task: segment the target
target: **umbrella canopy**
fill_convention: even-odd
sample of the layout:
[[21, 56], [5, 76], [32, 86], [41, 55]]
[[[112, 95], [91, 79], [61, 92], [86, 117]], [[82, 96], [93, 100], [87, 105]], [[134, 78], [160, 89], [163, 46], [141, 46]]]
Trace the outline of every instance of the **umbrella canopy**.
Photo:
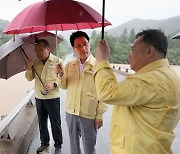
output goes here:
[[177, 34], [170, 39], [180, 39], [180, 33], [178, 34]]
[[41, 33], [31, 34], [21, 34], [17, 35], [9, 41], [1, 46], [0, 49], [0, 78], [7, 79], [14, 75], [23, 71], [27, 69], [27, 62], [26, 64], [27, 57], [32, 59], [33, 60], [37, 58], [35, 53], [34, 50], [34, 44], [36, 39], [40, 39], [41, 38], [46, 39], [49, 43], [51, 51], [53, 51], [56, 47], [56, 39], [57, 39], [57, 43], [59, 43], [63, 40], [62, 39], [58, 37], [56, 38], [56, 35], [52, 33], [48, 32], [39, 32]]
[[[70, 0], [50, 0], [48, 1], [38, 2], [27, 7], [16, 16], [2, 33], [11, 34], [30, 33], [40, 31], [47, 31], [58, 30], [62, 31], [69, 30], [90, 29], [96, 28], [102, 26], [102, 16], [95, 10], [89, 6], [81, 2]], [[104, 26], [112, 25], [111, 24], [111, 23], [105, 19], [104, 22]]]

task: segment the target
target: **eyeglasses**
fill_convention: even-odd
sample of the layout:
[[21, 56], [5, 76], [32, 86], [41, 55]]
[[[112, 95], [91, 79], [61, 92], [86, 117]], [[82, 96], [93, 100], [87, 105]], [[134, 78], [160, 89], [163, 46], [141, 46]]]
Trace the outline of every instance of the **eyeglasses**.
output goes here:
[[89, 47], [89, 42], [84, 42], [83, 45], [79, 45], [79, 44], [73, 47], [77, 49], [82, 49], [83, 47], [87, 47], [85, 48]]
[[46, 49], [47, 48], [37, 49], [35, 47], [34, 51], [38, 53], [40, 52], [44, 52]]

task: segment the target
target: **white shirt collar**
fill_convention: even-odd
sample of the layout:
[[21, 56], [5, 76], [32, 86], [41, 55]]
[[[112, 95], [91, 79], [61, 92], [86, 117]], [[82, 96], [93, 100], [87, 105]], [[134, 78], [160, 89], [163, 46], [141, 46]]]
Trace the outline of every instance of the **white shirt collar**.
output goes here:
[[89, 55], [85, 62], [82, 64], [80, 58], [79, 60], [79, 64], [80, 74], [82, 72], [86, 64], [89, 60], [90, 59], [90, 55]]

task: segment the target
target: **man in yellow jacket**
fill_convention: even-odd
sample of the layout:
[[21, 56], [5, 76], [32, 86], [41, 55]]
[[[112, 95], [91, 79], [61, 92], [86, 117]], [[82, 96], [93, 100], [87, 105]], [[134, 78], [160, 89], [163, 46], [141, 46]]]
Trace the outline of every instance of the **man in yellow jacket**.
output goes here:
[[36, 106], [39, 124], [40, 138], [41, 142], [41, 146], [37, 149], [37, 153], [44, 151], [44, 149], [48, 147], [49, 145], [50, 138], [49, 137], [49, 133], [47, 123], [48, 116], [50, 119], [51, 126], [52, 130], [52, 133], [55, 144], [54, 143], [55, 149], [55, 151], [57, 154], [61, 152], [61, 147], [63, 142], [62, 135], [61, 125], [60, 112], [60, 100], [59, 87], [58, 82], [59, 84], [59, 78], [57, 77], [56, 70], [55, 68], [56, 64], [62, 63], [62, 60], [52, 54], [51, 54], [48, 41], [44, 39], [39, 39], [36, 43], [35, 47], [35, 51], [38, 59], [33, 62], [29, 58], [28, 63], [28, 68], [25, 74], [25, 76], [28, 81], [33, 81], [31, 80], [35, 79], [35, 90]]
[[103, 104], [104, 103], [98, 101], [94, 82], [93, 77], [94, 67], [96, 63], [96, 59], [92, 55], [90, 52], [89, 36], [85, 32], [81, 31], [77, 31], [70, 36], [70, 42], [74, 51], [78, 55], [77, 59], [68, 63], [65, 67], [64, 74], [61, 67], [57, 67], [57, 71], [59, 72], [62, 77], [60, 79], [60, 88], [67, 89], [66, 106], [66, 119], [69, 131], [70, 140], [71, 154], [81, 154], [80, 145], [80, 141], [79, 139], [82, 135], [82, 139], [84, 154], [95, 154], [95, 148], [97, 131], [103, 124], [102, 115], [107, 109], [107, 105]]
[[136, 73], [127, 77], [123, 82], [117, 82], [116, 78], [109, 64], [108, 59], [110, 51], [108, 46], [105, 40], [99, 42], [96, 52], [97, 65], [95, 69], [94, 76], [97, 93], [99, 100], [109, 104], [114, 105], [112, 116], [111, 132], [110, 136], [111, 154], [168, 154], [172, 153], [171, 146], [173, 140], [175, 136], [173, 132], [174, 129], [177, 125], [180, 118], [180, 79], [175, 72], [169, 65], [168, 61], [165, 57], [167, 52], [168, 44], [166, 36], [161, 31], [154, 29], [147, 30], [144, 30], [136, 35], [136, 39], [130, 50], [129, 58], [130, 66]]

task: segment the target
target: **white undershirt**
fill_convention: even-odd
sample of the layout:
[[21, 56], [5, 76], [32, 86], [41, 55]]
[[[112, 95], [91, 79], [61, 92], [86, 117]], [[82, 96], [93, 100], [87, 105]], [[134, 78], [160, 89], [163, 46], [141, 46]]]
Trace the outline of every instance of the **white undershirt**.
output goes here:
[[82, 65], [80, 58], [79, 61], [79, 66], [80, 72], [81, 74], [84, 68], [86, 63], [89, 61], [90, 57], [90, 55]]

